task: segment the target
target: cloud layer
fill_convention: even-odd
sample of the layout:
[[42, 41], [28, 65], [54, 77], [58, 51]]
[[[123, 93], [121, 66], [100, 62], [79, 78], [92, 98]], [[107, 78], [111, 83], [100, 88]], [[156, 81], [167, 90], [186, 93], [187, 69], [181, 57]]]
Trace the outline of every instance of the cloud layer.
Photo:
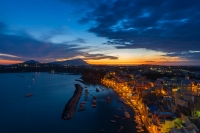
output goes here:
[[[200, 52], [192, 53], [192, 54], [188, 51], [200, 50], [200, 0], [194, 0], [190, 1], [186, 0], [166, 0], [168, 1], [155, 0], [151, 1], [147, 0], [122, 0], [98, 1], [85, 0], [83, 4], [91, 8], [89, 9], [79, 21], [81, 24], [88, 23], [92, 24], [88, 31], [95, 34], [100, 37], [106, 37], [109, 41], [105, 43], [109, 45], [114, 45], [118, 49], [129, 49], [142, 48], [165, 52], [166, 53], [173, 53], [178, 56], [190, 59], [194, 58], [200, 55]], [[172, 56], [172, 54], [167, 55]]]
[[8, 32], [4, 23], [0, 22], [0, 58], [6, 60], [26, 60], [33, 59], [44, 62], [53, 61], [60, 58], [71, 58], [76, 57], [81, 55], [84, 59], [96, 59], [94, 58], [103, 59], [117, 59], [117, 58], [110, 56], [102, 54], [103, 55], [96, 55], [87, 53], [81, 51], [84, 50], [89, 49], [89, 47], [84, 47], [79, 45], [86, 43], [86, 40], [81, 38], [64, 43], [54, 43], [42, 41], [35, 39], [31, 36], [26, 33], [17, 31], [18, 32]]

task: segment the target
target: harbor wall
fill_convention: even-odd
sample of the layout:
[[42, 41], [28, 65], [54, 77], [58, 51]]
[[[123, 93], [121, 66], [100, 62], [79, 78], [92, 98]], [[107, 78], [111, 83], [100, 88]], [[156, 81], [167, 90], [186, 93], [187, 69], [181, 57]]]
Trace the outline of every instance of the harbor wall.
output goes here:
[[73, 96], [69, 100], [65, 106], [65, 107], [62, 114], [62, 119], [67, 120], [71, 119], [74, 115], [76, 108], [77, 105], [80, 98], [82, 94], [83, 88], [81, 85], [77, 84], [75, 84], [76, 90], [74, 92]]

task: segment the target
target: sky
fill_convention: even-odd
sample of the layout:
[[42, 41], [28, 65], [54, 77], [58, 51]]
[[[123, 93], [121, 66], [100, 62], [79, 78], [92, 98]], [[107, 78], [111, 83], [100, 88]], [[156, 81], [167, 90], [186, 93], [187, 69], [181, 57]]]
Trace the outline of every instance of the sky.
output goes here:
[[134, 65], [145, 64], [168, 65], [196, 65], [200, 66], [200, 0], [194, 0], [190, 1], [188, 0], [0, 0], [0, 64], [10, 64], [19, 63], [28, 60], [35, 60], [43, 63], [48, 62], [58, 61], [81, 58], [90, 64], [97, 64]]

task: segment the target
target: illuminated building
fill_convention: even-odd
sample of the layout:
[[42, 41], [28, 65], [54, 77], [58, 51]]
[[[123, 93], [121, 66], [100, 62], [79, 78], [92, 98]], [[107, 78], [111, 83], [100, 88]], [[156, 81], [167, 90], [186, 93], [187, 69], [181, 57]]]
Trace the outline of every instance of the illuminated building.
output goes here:
[[179, 114], [181, 119], [181, 122], [179, 122], [180, 127], [175, 129], [172, 129], [171, 133], [178, 133], [182, 131], [187, 132], [199, 132], [199, 130], [196, 125], [199, 127], [200, 123], [199, 125], [200, 118], [199, 120], [200, 114], [200, 98], [198, 92], [197, 86], [195, 86], [193, 82], [190, 80], [188, 75], [186, 75], [184, 80], [181, 82], [181, 86], [174, 94], [174, 100], [171, 104], [172, 111], [173, 111]]

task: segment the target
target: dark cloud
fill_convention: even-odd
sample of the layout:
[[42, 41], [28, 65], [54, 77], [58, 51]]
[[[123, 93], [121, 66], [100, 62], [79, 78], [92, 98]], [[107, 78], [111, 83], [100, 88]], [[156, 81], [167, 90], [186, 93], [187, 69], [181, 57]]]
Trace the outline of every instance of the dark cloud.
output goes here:
[[55, 44], [57, 43], [52, 43], [44, 41], [40, 41], [35, 39], [28, 34], [24, 32], [18, 32], [10, 34], [8, 34], [1, 32], [6, 27], [4, 23], [0, 23], [1, 27], [0, 28], [0, 58], [2, 59], [15, 60], [27, 60], [32, 59], [40, 61], [55, 61], [56, 59], [67, 58], [71, 58], [75, 57], [80, 56], [80, 55], [84, 57], [84, 59], [109, 59], [113, 60], [114, 59], [118, 59], [118, 57], [110, 56], [102, 54], [90, 54], [80, 51], [88, 49], [88, 47], [80, 47], [79, 43], [86, 43], [86, 40], [82, 38], [78, 38], [69, 42], [61, 43]]
[[[105, 1], [98, 2], [90, 0], [86, 0], [83, 2], [92, 8], [78, 21], [81, 23], [93, 23], [88, 31], [95, 34], [100, 37], [104, 37], [110, 40], [106, 43], [109, 45], [116, 45], [116, 48], [121, 49], [129, 49], [142, 48], [165, 52], [167, 53], [176, 52], [180, 52], [192, 50], [200, 50], [200, 0], [187, 1], [189, 0], [169, 0], [165, 1], [157, 0], [152, 1], [146, 0], [114, 0], [109, 2]], [[197, 53], [189, 55], [194, 57]]]
[[89, 54], [86, 53], [82, 55], [86, 58], [84, 59], [91, 60], [98, 60], [105, 59], [114, 60], [118, 60], [118, 57], [114, 56], [112, 56], [101, 54]]
[[[58, 44], [40, 41], [33, 38], [29, 35], [24, 33], [16, 34], [9, 34], [1, 33], [2, 30], [0, 28], [0, 53], [12, 55], [17, 56], [17, 58], [16, 57], [12, 59], [22, 59], [22, 60], [31, 59], [43, 60], [46, 59], [55, 60], [56, 58], [67, 57], [71, 57], [76, 56], [82, 53], [80, 50], [84, 49], [75, 44], [65, 44], [67, 43]], [[4, 55], [3, 59], [10, 59], [13, 57], [11, 56]], [[2, 23], [1, 25], [6, 25]]]
[[185, 59], [191, 61], [199, 61], [200, 53], [200, 51], [189, 51], [185, 52], [179, 52], [169, 53], [165, 55], [162, 56], [165, 57], [167, 56], [170, 57], [182, 57], [180, 58]]
[[[100, 60], [105, 59], [114, 60], [118, 60], [118, 57], [116, 56], [111, 56], [103, 54], [96, 54], [82, 53], [81, 57], [82, 55], [82, 59], [87, 60]], [[59, 60], [68, 60], [68, 58], [62, 58]]]
[[32, 38], [27, 37], [23, 36], [10, 35], [0, 34], [0, 53], [4, 53], [17, 56], [22, 59], [36, 59], [40, 60], [49, 59], [54, 59], [59, 58], [64, 56], [67, 57], [76, 56], [82, 52], [79, 51], [83, 48], [77, 48], [77, 45], [60, 44], [48, 43], [39, 41]]

